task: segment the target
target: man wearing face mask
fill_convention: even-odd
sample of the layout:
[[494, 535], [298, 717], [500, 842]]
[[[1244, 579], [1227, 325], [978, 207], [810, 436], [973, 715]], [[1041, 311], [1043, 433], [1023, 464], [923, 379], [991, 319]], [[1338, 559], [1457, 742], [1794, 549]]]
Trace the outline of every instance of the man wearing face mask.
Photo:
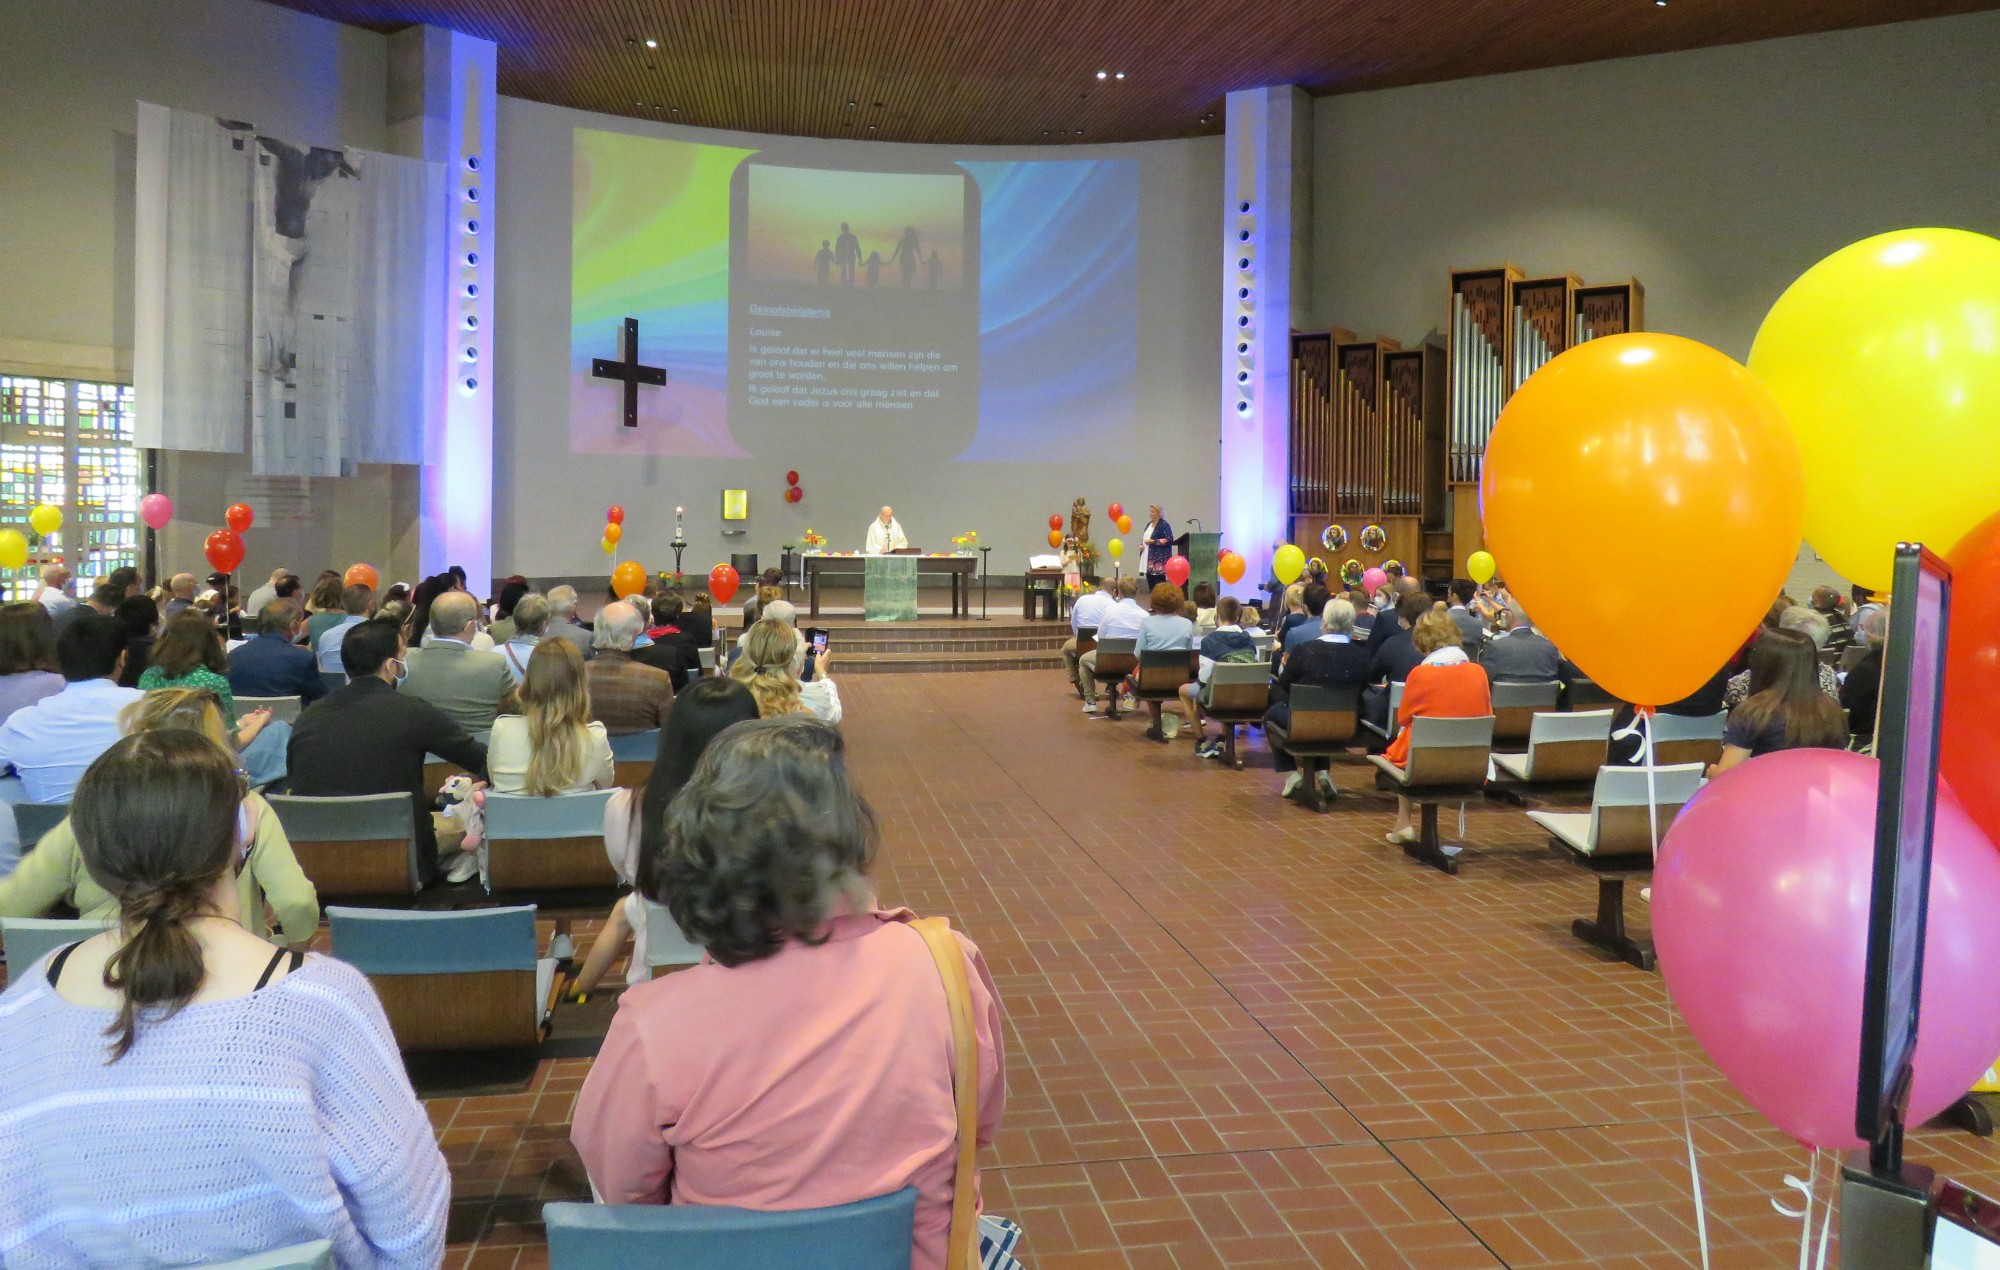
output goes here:
[[[407, 672], [403, 635], [397, 622], [371, 619], [348, 628], [340, 652], [350, 682], [305, 710], [295, 724], [289, 747], [290, 793], [308, 796], [344, 796], [409, 792], [413, 798], [421, 883], [427, 885], [438, 876], [437, 846], [424, 785], [425, 755], [435, 754], [466, 769], [478, 780], [486, 779], [486, 746], [433, 704], [395, 690]], [[477, 873], [476, 856], [461, 851], [447, 864], [447, 881], [462, 882]]]

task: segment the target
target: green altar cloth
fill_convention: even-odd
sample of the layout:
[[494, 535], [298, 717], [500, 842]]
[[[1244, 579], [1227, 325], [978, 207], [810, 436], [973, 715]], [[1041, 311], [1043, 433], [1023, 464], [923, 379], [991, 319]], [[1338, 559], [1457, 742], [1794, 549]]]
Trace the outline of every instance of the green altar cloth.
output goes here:
[[917, 597], [918, 589], [917, 558], [913, 556], [882, 555], [866, 557], [864, 569], [864, 619], [869, 622], [886, 621], [912, 622], [918, 619]]

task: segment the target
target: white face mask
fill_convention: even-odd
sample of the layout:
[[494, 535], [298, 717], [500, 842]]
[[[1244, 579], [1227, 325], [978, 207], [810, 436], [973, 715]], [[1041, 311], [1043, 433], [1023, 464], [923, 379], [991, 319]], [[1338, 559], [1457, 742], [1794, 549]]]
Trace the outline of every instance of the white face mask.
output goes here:
[[396, 664], [397, 668], [392, 684], [399, 686], [407, 677], [408, 671], [406, 659], [396, 658], [391, 660]]

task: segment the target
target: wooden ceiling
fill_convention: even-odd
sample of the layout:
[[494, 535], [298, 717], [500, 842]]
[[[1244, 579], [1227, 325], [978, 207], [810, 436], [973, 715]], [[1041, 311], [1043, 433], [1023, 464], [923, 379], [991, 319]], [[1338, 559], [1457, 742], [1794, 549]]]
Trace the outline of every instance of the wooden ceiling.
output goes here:
[[767, 133], [961, 144], [1128, 141], [1220, 132], [1223, 94], [1237, 88], [1293, 82], [1322, 95], [1772, 38], [2000, 7], [2000, 0], [1536, 0], [272, 0], [293, 9], [380, 31], [429, 22], [498, 42], [500, 93], [618, 115]]

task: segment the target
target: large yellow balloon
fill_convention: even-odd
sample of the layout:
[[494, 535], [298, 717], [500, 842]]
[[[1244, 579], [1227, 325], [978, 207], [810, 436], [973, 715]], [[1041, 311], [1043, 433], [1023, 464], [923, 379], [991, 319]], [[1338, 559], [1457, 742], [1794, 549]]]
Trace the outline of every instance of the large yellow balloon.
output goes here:
[[41, 504], [32, 509], [29, 516], [29, 524], [39, 536], [46, 537], [52, 535], [60, 529], [64, 520], [63, 513], [59, 508], [46, 504]]
[[1471, 553], [1467, 560], [1467, 577], [1475, 583], [1483, 585], [1496, 575], [1497, 567], [1494, 557], [1484, 550]]
[[1121, 559], [1124, 549], [1122, 539], [1114, 538], [1107, 543], [1107, 551], [1113, 560]]
[[1751, 351], [1749, 367], [1776, 394], [1797, 441], [1806, 476], [1805, 537], [1835, 570], [1852, 581], [1879, 591], [1890, 586], [1893, 547], [1900, 541], [1922, 541], [1942, 553], [2000, 506], [2000, 253], [2000, 240], [1958, 229], [1911, 229], [1865, 239], [1828, 256], [1794, 282], [1766, 315]]
[[29, 553], [29, 547], [25, 536], [15, 528], [0, 529], [0, 568], [11, 570], [21, 568], [26, 564]]
[[1305, 569], [1305, 556], [1301, 549], [1290, 543], [1277, 548], [1273, 558], [1273, 575], [1280, 583], [1288, 585], [1297, 580]]
[[[1506, 404], [1485, 454], [1482, 484], [1485, 537], [1507, 568], [1508, 588], [1557, 647], [1610, 693], [1635, 704], [1660, 706], [1690, 695], [1720, 669], [1755, 628], [1784, 583], [1798, 552], [1804, 493], [1798, 450], [1771, 392], [1734, 360], [1699, 343], [1668, 335], [1634, 334], [1597, 338], [1565, 352], [1536, 372]], [[1660, 620], [1662, 578], [1700, 576], [1702, 600]]]

